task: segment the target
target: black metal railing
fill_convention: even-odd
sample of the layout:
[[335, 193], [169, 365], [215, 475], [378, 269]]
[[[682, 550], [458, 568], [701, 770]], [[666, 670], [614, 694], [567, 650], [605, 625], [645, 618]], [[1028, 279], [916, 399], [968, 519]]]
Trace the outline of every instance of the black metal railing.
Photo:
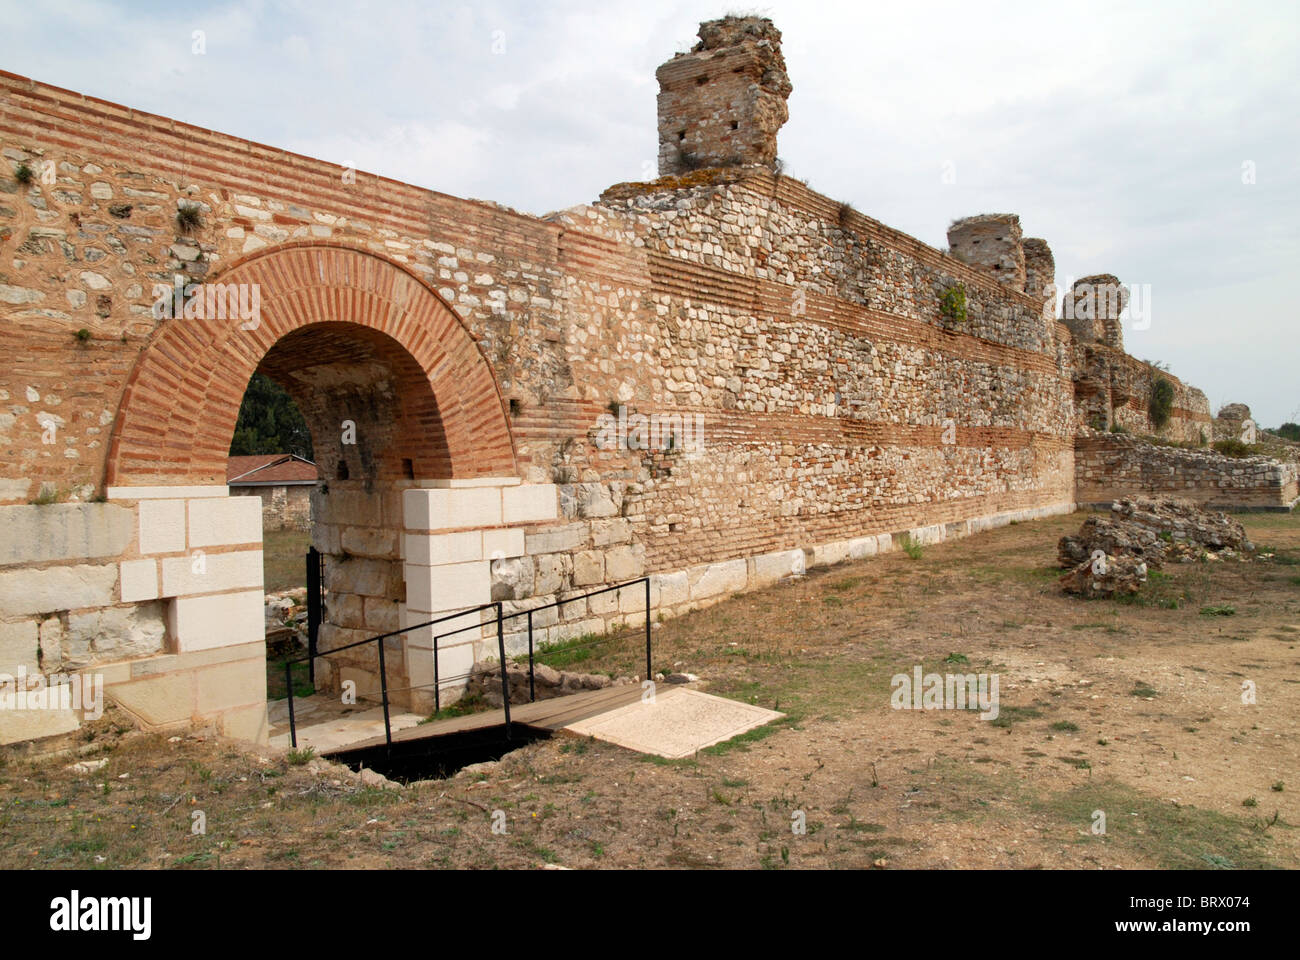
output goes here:
[[[441, 616], [435, 619], [323, 651], [312, 649], [304, 656], [285, 661], [291, 747], [297, 748], [292, 671], [292, 665], [339, 653], [376, 642], [381, 685], [381, 697], [384, 719], [386, 744], [391, 747], [392, 736], [385, 654], [385, 641], [391, 638], [481, 613], [490, 609], [495, 611], [495, 619], [506, 737], [510, 740], [510, 692], [504, 636], [505, 621], [526, 618], [529, 672], [529, 702], [535, 702], [535, 667], [534, 614], [554, 607], [560, 612], [565, 604], [642, 585], [644, 589], [644, 635], [647, 679], [652, 672], [650, 577], [644, 577], [569, 597], [509, 614], [503, 614], [502, 601], [495, 601]], [[440, 677], [439, 652], [442, 639], [472, 630], [480, 631], [488, 624], [480, 622], [433, 635], [434, 676], [433, 681], [435, 713], [440, 712], [440, 692], [442, 683], [469, 679], [473, 672]], [[411, 685], [411, 691], [428, 685]]]

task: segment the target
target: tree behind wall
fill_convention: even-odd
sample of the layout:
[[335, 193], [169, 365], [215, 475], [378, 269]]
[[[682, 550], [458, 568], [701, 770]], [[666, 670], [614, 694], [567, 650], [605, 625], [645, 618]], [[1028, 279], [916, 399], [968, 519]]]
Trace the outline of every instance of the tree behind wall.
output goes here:
[[229, 453], [233, 455], [245, 455], [291, 453], [309, 460], [314, 459], [310, 433], [301, 413], [283, 388], [265, 376], [255, 373], [250, 381], [242, 402]]

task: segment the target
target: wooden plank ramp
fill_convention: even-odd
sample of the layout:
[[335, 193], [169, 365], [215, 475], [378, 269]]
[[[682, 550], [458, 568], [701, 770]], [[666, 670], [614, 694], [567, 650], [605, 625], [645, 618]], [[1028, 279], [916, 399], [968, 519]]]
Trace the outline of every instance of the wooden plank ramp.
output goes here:
[[[639, 684], [626, 684], [523, 704], [511, 704], [511, 721], [556, 732], [573, 723], [639, 701], [642, 692]], [[395, 744], [502, 725], [505, 721], [503, 709], [494, 709], [416, 725], [393, 733], [392, 740]], [[355, 742], [328, 751], [322, 756], [385, 745], [386, 740], [382, 735]]]

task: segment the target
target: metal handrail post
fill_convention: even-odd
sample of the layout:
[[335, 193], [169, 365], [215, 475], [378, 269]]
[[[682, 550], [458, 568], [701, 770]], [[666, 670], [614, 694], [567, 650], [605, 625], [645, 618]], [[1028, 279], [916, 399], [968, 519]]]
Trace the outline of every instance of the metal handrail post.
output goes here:
[[530, 609], [527, 616], [528, 649], [529, 657], [529, 681], [530, 703], [535, 702], [534, 648], [533, 633], [533, 619], [532, 610]]
[[297, 749], [295, 716], [294, 709], [292, 675], [292, 663], [287, 661], [285, 665], [286, 681], [286, 686], [288, 697], [288, 707], [291, 737], [291, 747], [296, 750]]
[[648, 577], [645, 580], [645, 605], [646, 609], [645, 618], [646, 669], [646, 680], [652, 679], [651, 629], [650, 594], [650, 581]]
[[504, 644], [502, 609], [501, 603], [499, 600], [496, 604], [497, 612], [497, 636], [501, 675], [504, 715], [506, 730], [506, 739], [511, 740], [510, 692], [508, 678]]
[[386, 665], [384, 647], [386, 641], [381, 639], [378, 643], [378, 655], [381, 677], [382, 702], [384, 718], [386, 741], [387, 745], [391, 748], [392, 738], [386, 672]]

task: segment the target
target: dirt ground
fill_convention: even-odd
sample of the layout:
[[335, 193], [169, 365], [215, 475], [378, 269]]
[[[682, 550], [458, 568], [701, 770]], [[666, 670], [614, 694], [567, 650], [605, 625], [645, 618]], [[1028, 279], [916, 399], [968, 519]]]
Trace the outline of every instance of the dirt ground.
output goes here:
[[[409, 787], [368, 786], [336, 764], [201, 738], [170, 739], [128, 731], [108, 713], [73, 756], [33, 759], [14, 749], [0, 755], [0, 867], [422, 867], [977, 868], [1300, 867], [1300, 653], [1300, 515], [1252, 515], [1240, 518], [1269, 558], [1252, 563], [1206, 562], [1166, 567], [1135, 603], [1063, 597], [1056, 586], [1055, 541], [1082, 523], [1080, 514], [1008, 527], [961, 541], [829, 568], [656, 626], [656, 667], [696, 672], [711, 692], [779, 709], [787, 719], [683, 761], [660, 761], [591, 740], [560, 738], [527, 746], [488, 768]], [[929, 673], [997, 673], [1001, 708], [995, 721], [965, 710], [892, 710], [890, 680], [919, 664]], [[577, 668], [635, 672], [638, 638], [632, 635]], [[107, 760], [93, 773], [66, 769], [75, 760]], [[1255, 704], [1242, 702], [1246, 682], [1253, 684]]]

